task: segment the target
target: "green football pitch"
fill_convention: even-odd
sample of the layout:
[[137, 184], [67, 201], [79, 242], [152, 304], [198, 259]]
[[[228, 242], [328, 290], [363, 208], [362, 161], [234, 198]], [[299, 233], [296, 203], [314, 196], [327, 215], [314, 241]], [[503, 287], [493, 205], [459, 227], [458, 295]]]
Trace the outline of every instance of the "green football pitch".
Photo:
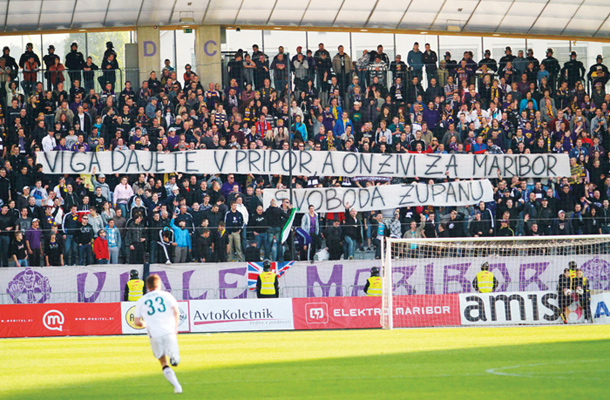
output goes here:
[[[610, 371], [610, 328], [599, 325], [544, 327], [426, 329], [317, 331], [179, 335], [182, 362], [175, 370], [185, 392], [178, 398], [193, 399], [516, 399], [604, 399], [610, 397], [606, 381]], [[172, 386], [163, 378], [159, 364], [153, 357], [146, 336], [115, 336], [110, 337], [33, 338], [0, 340], [0, 349], [4, 360], [0, 369], [0, 399], [130, 399], [153, 399], [174, 397]]]

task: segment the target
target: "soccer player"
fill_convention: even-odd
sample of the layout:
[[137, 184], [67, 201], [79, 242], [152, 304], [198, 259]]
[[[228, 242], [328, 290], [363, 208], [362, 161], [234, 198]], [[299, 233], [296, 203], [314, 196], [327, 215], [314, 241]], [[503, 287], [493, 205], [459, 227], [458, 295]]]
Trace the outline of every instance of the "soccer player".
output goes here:
[[560, 315], [565, 325], [568, 323], [566, 317], [566, 308], [570, 305], [572, 292], [571, 288], [571, 284], [570, 269], [565, 267], [564, 273], [559, 276], [557, 288], [558, 296], [559, 308], [562, 310]]
[[173, 370], [168, 364], [168, 358], [171, 365], [175, 367], [179, 364], [180, 359], [177, 339], [177, 335], [179, 323], [179, 310], [177, 301], [171, 294], [165, 291], [161, 290], [161, 280], [158, 275], [152, 274], [146, 280], [146, 284], [149, 292], [137, 301], [134, 315], [135, 319], [134, 324], [138, 327], [146, 327], [148, 332], [151, 346], [154, 355], [159, 361], [162, 367], [163, 373], [166, 378], [174, 387], [174, 393], [182, 393], [182, 388]]
[[588, 279], [584, 275], [582, 270], [579, 267], [576, 271], [576, 277], [573, 282], [573, 286], [576, 287], [575, 291], [577, 295], [578, 300], [584, 312], [584, 316], [585, 320], [590, 322], [590, 324], [594, 322], [592, 317], [590, 304], [591, 302], [591, 298]]

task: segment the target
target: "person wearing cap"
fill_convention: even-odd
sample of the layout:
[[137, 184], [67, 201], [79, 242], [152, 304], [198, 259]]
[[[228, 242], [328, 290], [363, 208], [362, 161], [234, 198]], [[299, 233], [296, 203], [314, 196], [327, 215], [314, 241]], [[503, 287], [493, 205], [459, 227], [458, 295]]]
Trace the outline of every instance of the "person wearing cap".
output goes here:
[[113, 54], [115, 59], [116, 59], [117, 55], [114, 49], [114, 47], [113, 42], [109, 41], [107, 42], [106, 43], [106, 49], [103, 56], [105, 60], [106, 59], [109, 58], [110, 55]]
[[484, 58], [480, 60], [478, 64], [478, 68], [480, 68], [484, 65], [485, 65], [491, 70], [495, 72], [499, 71], [498, 70], [498, 66], [497, 63], [495, 59], [491, 58], [491, 51], [489, 50], [485, 50], [484, 54]]
[[498, 67], [500, 71], [504, 69], [505, 68], [507, 63], [511, 61], [511, 64], [516, 57], [512, 54], [512, 50], [510, 46], [505, 47], [505, 55], [500, 59]]
[[423, 58], [423, 53], [419, 49], [419, 43], [415, 42], [412, 50], [408, 52], [407, 58], [407, 62], [414, 76], [418, 76], [418, 81], [421, 82], [422, 80]]
[[549, 85], [554, 91], [556, 88], [557, 76], [561, 69], [560, 65], [557, 59], [553, 55], [553, 49], [549, 47], [546, 51], [546, 58], [542, 60], [541, 65], [544, 65], [546, 70], [549, 74]]
[[40, 224], [40, 220], [37, 218], [33, 218], [31, 226], [25, 233], [25, 242], [28, 254], [29, 266], [39, 267], [41, 264], [42, 254], [43, 256], [41, 243], [42, 233], [39, 228]]
[[81, 72], [85, 63], [84, 55], [78, 50], [78, 44], [75, 42], [73, 42], [70, 47], [70, 52], [66, 54], [65, 59], [65, 65], [68, 70], [68, 74], [72, 83], [76, 80], [81, 81]]
[[488, 219], [482, 220], [482, 213], [480, 209], [476, 209], [474, 213], [474, 219], [470, 223], [468, 229], [471, 237], [484, 237], [489, 236], [489, 233], [493, 231], [492, 228], [492, 219]]
[[382, 279], [379, 275], [380, 271], [378, 267], [372, 267], [370, 272], [371, 274], [366, 283], [363, 289], [367, 296], [376, 296], [374, 297], [382, 296]]
[[130, 270], [130, 280], [126, 282], [124, 289], [124, 296], [123, 301], [136, 301], [140, 299], [143, 295], [147, 293], [147, 288], [143, 280], [139, 278], [139, 272], [135, 269]]
[[518, 56], [512, 61], [513, 65], [515, 68], [519, 73], [520, 74], [524, 73], [527, 68], [528, 61], [527, 60], [524, 56], [524, 54], [523, 50], [519, 50], [518, 52]]
[[489, 293], [493, 292], [497, 289], [499, 282], [491, 271], [489, 271], [489, 262], [484, 262], [481, 266], [481, 271], [477, 273], [477, 274], [472, 283], [473, 288], [480, 293]]
[[603, 63], [603, 58], [601, 54], [596, 56], [596, 64], [592, 65], [589, 70], [587, 77], [594, 87], [598, 82], [604, 87], [609, 79], [610, 75], [608, 68]]
[[23, 80], [21, 81], [21, 85], [23, 89], [25, 95], [29, 97], [31, 95], [36, 83], [38, 75], [37, 75], [41, 65], [37, 55], [32, 52], [27, 52], [23, 55], [30, 54], [25, 60], [22, 66], [20, 60], [20, 65], [23, 69]]
[[279, 288], [278, 277], [276, 273], [271, 271], [271, 264], [270, 260], [266, 259], [263, 262], [263, 271], [258, 275], [257, 280], [256, 286], [257, 298], [279, 298]]
[[33, 50], [33, 44], [31, 43], [27, 43], [26, 46], [26, 50], [21, 56], [19, 62], [19, 68], [20, 66], [23, 70], [24, 69], [25, 63], [32, 57], [39, 67], [41, 64], [41, 62], [38, 56]]
[[570, 55], [570, 61], [566, 62], [560, 72], [561, 79], [568, 83], [568, 89], [574, 89], [578, 81], [582, 81], [586, 72], [583, 63], [577, 59], [577, 55], [576, 51], [572, 51]]
[[509, 224], [509, 220], [507, 218], [500, 220], [500, 227], [497, 229], [496, 236], [501, 237], [515, 236], [514, 232], [510, 226]]
[[557, 220], [553, 221], [552, 234], [555, 235], [572, 235], [573, 231], [571, 221], [566, 218], [566, 214], [564, 210], [559, 210]]
[[47, 91], [51, 91], [52, 87], [49, 70], [56, 64], [56, 59], [59, 59], [59, 55], [55, 54], [55, 48], [53, 44], [48, 47], [48, 54], [43, 57], [43, 61], [45, 69], [47, 70], [44, 75], [47, 80]]
[[444, 55], [444, 60], [445, 66], [448, 71], [448, 75], [454, 77], [455, 77], [455, 69], [457, 69], [458, 65], [457, 61], [456, 61], [451, 58], [452, 56], [451, 52], [447, 51], [446, 51]]
[[5, 68], [7, 68], [10, 72], [12, 79], [16, 79], [18, 73], [19, 67], [19, 66], [16, 61], [11, 55], [10, 57], [10, 49], [8, 46], [4, 46], [3, 51], [2, 57], [1, 58], [5, 60]]
[[531, 48], [527, 50], [527, 54], [526, 59], [528, 64], [531, 63], [534, 65], [534, 70], [537, 71], [538, 71], [540, 67], [540, 63], [538, 59], [534, 57], [534, 52]]
[[408, 68], [406, 64], [402, 59], [400, 54], [395, 55], [395, 60], [390, 63], [390, 70], [392, 73], [392, 78], [395, 83], [397, 78], [401, 78], [401, 82], [406, 82]]

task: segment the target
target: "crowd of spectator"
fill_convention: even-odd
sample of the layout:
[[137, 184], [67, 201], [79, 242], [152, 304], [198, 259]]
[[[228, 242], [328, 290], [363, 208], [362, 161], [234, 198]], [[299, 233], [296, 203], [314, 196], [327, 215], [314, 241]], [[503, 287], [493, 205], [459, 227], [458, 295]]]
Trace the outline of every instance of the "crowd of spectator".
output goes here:
[[[598, 234], [610, 232], [610, 167], [608, 151], [608, 96], [604, 90], [609, 76], [601, 55], [587, 72], [574, 51], [563, 66], [554, 58], [552, 49], [539, 61], [530, 49], [513, 55], [510, 46], [498, 63], [488, 50], [478, 63], [469, 51], [457, 62], [448, 51], [440, 61], [428, 43], [422, 52], [416, 42], [404, 62], [399, 54], [391, 62], [382, 45], [353, 61], [341, 45], [333, 56], [321, 42], [315, 52], [298, 47], [291, 57], [281, 48], [272, 58], [253, 45], [251, 53], [239, 50], [228, 64], [229, 83], [201, 82], [189, 64], [180, 78], [167, 59], [162, 69], [134, 87], [128, 80], [123, 88], [116, 88], [116, 55], [111, 42], [104, 56], [101, 76], [74, 43], [63, 64], [51, 45], [44, 57], [44, 82], [35, 80], [42, 63], [29, 44], [17, 64], [6, 47], [0, 61], [0, 254], [0, 265], [87, 265], [93, 263], [167, 263], [241, 261], [311, 259], [325, 251], [330, 259], [352, 259], [359, 250], [379, 256], [382, 237], [431, 238], [435, 237]], [[302, 187], [345, 187], [407, 183], [415, 179], [363, 177], [284, 176], [223, 174], [215, 176], [174, 173], [161, 175], [47, 175], [35, 161], [36, 151], [100, 151], [135, 150], [171, 152], [193, 149], [272, 149], [305, 151], [339, 151], [387, 153], [487, 153], [496, 154], [569, 153], [571, 176], [555, 179], [494, 178], [495, 201], [462, 207], [418, 207], [362, 212], [346, 204], [345, 213], [318, 214], [312, 206], [296, 217], [291, 238], [282, 245], [281, 232], [290, 214], [291, 202], [262, 204], [265, 188]], [[98, 76], [102, 92], [95, 91], [93, 77]], [[63, 87], [67, 73], [71, 87]]]

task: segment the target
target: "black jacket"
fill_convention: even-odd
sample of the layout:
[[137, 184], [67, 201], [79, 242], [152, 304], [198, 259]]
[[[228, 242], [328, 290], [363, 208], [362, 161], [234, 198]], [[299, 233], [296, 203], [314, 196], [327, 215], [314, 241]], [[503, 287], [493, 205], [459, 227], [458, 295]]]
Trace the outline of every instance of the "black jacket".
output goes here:
[[93, 240], [94, 234], [93, 228], [90, 224], [82, 225], [82, 224], [76, 228], [75, 227], [74, 239], [77, 244], [82, 245], [91, 244]]
[[274, 207], [270, 206], [265, 212], [265, 216], [267, 217], [268, 225], [271, 227], [283, 227], [287, 219], [287, 215], [282, 209], [278, 207]]

